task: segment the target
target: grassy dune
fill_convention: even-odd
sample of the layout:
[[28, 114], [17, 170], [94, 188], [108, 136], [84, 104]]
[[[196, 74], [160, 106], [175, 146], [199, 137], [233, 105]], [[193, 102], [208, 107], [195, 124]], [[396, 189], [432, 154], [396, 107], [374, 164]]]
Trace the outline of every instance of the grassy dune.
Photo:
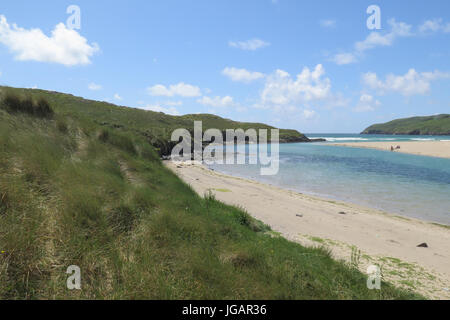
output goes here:
[[[156, 151], [137, 128], [142, 125], [136, 111], [82, 100], [77, 104], [73, 97], [63, 99], [60, 94], [46, 94], [51, 111], [40, 117], [33, 111], [13, 110], [5, 104], [3, 88], [0, 113], [0, 299], [411, 299], [419, 296], [383, 283], [381, 292], [366, 289], [366, 277], [353, 266], [333, 260], [325, 249], [306, 248], [274, 235], [267, 226], [255, 220], [242, 210], [219, 202], [209, 195], [201, 197], [163, 166]], [[66, 287], [66, 268], [71, 265], [79, 265], [82, 273], [82, 291], [69, 291]], [[158, 118], [151, 120], [164, 128], [163, 115], [150, 113]], [[107, 120], [111, 125], [102, 125]]]
[[[104, 102], [89, 100], [67, 94], [42, 90], [35, 90], [4, 87], [0, 86], [0, 90], [13, 92], [17, 94], [30, 97], [36, 100], [43, 98], [51, 104], [55, 112], [63, 116], [69, 116], [77, 120], [91, 119], [94, 124], [109, 128], [126, 130], [142, 136], [156, 148], [159, 154], [168, 154], [174, 144], [169, 140], [174, 129], [183, 128], [193, 132], [194, 120], [203, 121], [203, 130], [210, 128], [215, 128], [220, 130], [241, 128], [245, 130], [250, 128], [259, 129], [268, 129], [270, 134], [270, 129], [275, 128], [264, 124], [239, 122], [208, 114], [201, 114], [178, 116], [172, 116], [160, 112], [148, 111], [126, 107], [122, 107], [112, 104]], [[310, 140], [307, 137], [295, 130], [280, 129], [280, 142], [306, 142]]]

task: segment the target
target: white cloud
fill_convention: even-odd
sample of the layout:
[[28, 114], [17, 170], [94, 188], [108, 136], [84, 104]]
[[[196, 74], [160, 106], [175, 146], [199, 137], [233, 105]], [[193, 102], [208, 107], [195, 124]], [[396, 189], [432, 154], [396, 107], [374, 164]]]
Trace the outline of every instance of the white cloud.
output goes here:
[[365, 40], [356, 43], [355, 48], [358, 52], [362, 52], [380, 46], [391, 46], [396, 38], [403, 37], [412, 36], [411, 30], [412, 26], [407, 24], [403, 22], [396, 22], [395, 19], [391, 19], [387, 22], [391, 27], [391, 31], [386, 34], [382, 34], [378, 32], [372, 32], [367, 36]]
[[320, 20], [320, 22], [319, 22], [322, 27], [329, 28], [334, 28], [336, 25], [336, 20], [328, 19], [322, 19], [324, 20]]
[[379, 46], [390, 46], [395, 38], [392, 33], [386, 34], [387, 35], [382, 35], [378, 32], [371, 32], [366, 38], [365, 40], [355, 43], [355, 47], [358, 52], [361, 52]]
[[252, 51], [269, 46], [270, 46], [270, 43], [262, 40], [260, 39], [254, 38], [256, 39], [252, 39], [245, 41], [240, 41], [236, 42], [232, 41], [229, 41], [229, 46], [238, 48], [244, 50], [248, 51]]
[[165, 105], [170, 106], [180, 106], [184, 103], [181, 101], [168, 101], [164, 103]]
[[205, 96], [200, 99], [197, 100], [197, 102], [203, 105], [214, 107], [225, 107], [234, 106], [235, 104], [232, 97], [228, 96], [222, 97], [217, 96], [215, 97], [211, 97]]
[[158, 84], [151, 87], [147, 88], [148, 93], [153, 96], [167, 96], [169, 97], [174, 95], [170, 90], [166, 88], [166, 86]]
[[259, 72], [255, 72], [249, 71], [245, 69], [240, 69], [232, 67], [226, 67], [222, 72], [222, 74], [228, 77], [233, 81], [239, 82], [243, 82], [248, 83], [253, 81], [264, 77], [264, 74]]
[[278, 106], [303, 103], [327, 98], [330, 93], [330, 80], [327, 78], [322, 78], [325, 72], [322, 65], [318, 64], [313, 71], [306, 67], [302, 71], [294, 80], [289, 73], [282, 70], [277, 70], [272, 74], [267, 77], [265, 85], [261, 95], [261, 101], [262, 105], [278, 105]]
[[14, 55], [15, 59], [21, 61], [31, 61], [46, 62], [62, 64], [66, 66], [85, 65], [91, 63], [90, 59], [99, 49], [97, 44], [90, 45], [84, 37], [74, 30], [69, 29], [62, 23], [57, 24], [49, 37], [43, 33], [40, 29], [28, 29], [21, 28], [14, 24], [10, 27], [5, 16], [0, 15], [0, 42], [7, 46]]
[[357, 60], [356, 56], [352, 53], [340, 53], [342, 54], [337, 54], [330, 60], [332, 61], [339, 65], [344, 65], [353, 63], [357, 62]]
[[122, 99], [122, 97], [117, 93], [115, 94], [114, 95], [114, 99], [118, 100], [119, 101], [123, 100]]
[[328, 96], [324, 105], [328, 109], [336, 107], [346, 107], [350, 103], [351, 99], [347, 98], [344, 97], [342, 93], [338, 92], [339, 93], [330, 93], [329, 98]]
[[423, 33], [430, 32], [435, 32], [441, 29], [442, 23], [442, 19], [440, 18], [438, 19], [428, 20], [424, 22], [420, 27], [419, 25], [419, 31]]
[[90, 83], [88, 86], [88, 89], [93, 91], [97, 91], [102, 89], [102, 86], [98, 84], [94, 83]]
[[354, 110], [356, 112], [363, 112], [374, 111], [376, 107], [380, 106], [382, 104], [371, 95], [363, 93], [360, 97], [358, 104]]
[[363, 75], [363, 81], [370, 89], [375, 89], [382, 93], [389, 92], [397, 92], [405, 96], [418, 95], [422, 95], [428, 93], [430, 90], [430, 85], [431, 81], [450, 77], [450, 73], [444, 73], [439, 71], [418, 73], [415, 69], [410, 69], [406, 74], [402, 75], [387, 74], [385, 81], [380, 80], [375, 73], [370, 72]]
[[150, 105], [150, 104], [144, 107], [145, 110], [148, 110], [158, 112], [162, 112], [166, 114], [173, 115], [181, 115], [175, 107], [167, 107], [169, 108], [164, 107], [159, 104]]
[[317, 115], [315, 111], [313, 110], [309, 110], [305, 109], [304, 111], [303, 109], [303, 118], [307, 119], [311, 119], [315, 117]]
[[390, 26], [390, 31], [383, 34], [377, 31], [372, 32], [362, 41], [356, 42], [354, 46], [354, 50], [351, 52], [337, 54], [330, 60], [339, 65], [343, 65], [357, 62], [359, 60], [357, 58], [362, 55], [366, 51], [377, 47], [384, 46], [391, 46], [397, 38], [402, 37], [406, 37], [411, 36], [414, 34], [411, 32], [412, 26], [407, 24], [403, 22], [398, 22], [397, 23], [395, 19], [391, 19], [387, 22]]
[[427, 20], [421, 25], [419, 27], [419, 31], [424, 34], [433, 33], [441, 31], [445, 33], [450, 33], [450, 22], [445, 23], [442, 18], [434, 18], [436, 19]]
[[148, 93], [153, 96], [162, 96], [171, 97], [175, 96], [188, 97], [196, 97], [201, 96], [201, 91], [199, 87], [181, 82], [175, 85], [171, 85], [167, 88], [165, 85], [158, 84], [151, 87], [147, 88]]
[[311, 70], [306, 66], [297, 76], [292, 76], [287, 72], [283, 70], [277, 70], [265, 78], [265, 86], [261, 92], [259, 100], [252, 105], [253, 108], [259, 109], [270, 110], [279, 117], [283, 116], [290, 120], [299, 116], [305, 119], [311, 119], [317, 115], [312, 106], [320, 108], [331, 109], [337, 107], [348, 106], [349, 100], [344, 98], [341, 93], [333, 93], [331, 90], [331, 82], [329, 78], [325, 77], [325, 71], [322, 65], [318, 64]]

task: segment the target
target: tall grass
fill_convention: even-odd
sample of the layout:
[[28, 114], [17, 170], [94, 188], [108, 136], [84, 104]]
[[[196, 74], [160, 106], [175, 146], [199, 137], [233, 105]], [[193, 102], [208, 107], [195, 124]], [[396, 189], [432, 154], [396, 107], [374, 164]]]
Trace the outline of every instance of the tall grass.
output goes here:
[[38, 97], [36, 100], [29, 96], [22, 97], [15, 93], [7, 91], [5, 97], [2, 99], [1, 104], [8, 112], [13, 113], [25, 113], [36, 117], [43, 118], [51, 118], [53, 115], [53, 111], [50, 105], [46, 99], [42, 97]]

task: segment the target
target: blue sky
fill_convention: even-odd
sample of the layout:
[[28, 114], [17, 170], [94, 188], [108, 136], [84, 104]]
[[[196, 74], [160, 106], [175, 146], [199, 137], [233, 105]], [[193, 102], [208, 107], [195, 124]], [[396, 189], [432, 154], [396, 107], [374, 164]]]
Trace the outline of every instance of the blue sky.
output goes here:
[[[292, 128], [311, 133], [336, 132], [359, 132], [369, 125], [401, 117], [450, 113], [450, 1], [299, 1], [291, 0], [215, 1], [209, 0], [181, 1], [43, 1], [35, 2], [18, 0], [1, 3], [0, 11], [0, 84], [19, 87], [33, 87], [70, 93], [92, 99], [108, 101], [117, 104], [174, 114], [213, 113], [236, 120], [265, 122], [283, 128]], [[377, 4], [381, 11], [381, 30], [369, 30], [366, 25], [368, 5]], [[81, 11], [81, 29], [70, 29], [66, 22], [70, 15], [66, 12], [68, 5], [77, 5]]]

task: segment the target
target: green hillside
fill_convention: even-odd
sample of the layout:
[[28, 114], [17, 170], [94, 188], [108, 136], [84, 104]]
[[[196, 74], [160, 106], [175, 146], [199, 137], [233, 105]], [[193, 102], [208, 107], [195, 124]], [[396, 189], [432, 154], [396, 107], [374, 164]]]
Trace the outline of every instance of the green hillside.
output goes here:
[[[203, 131], [213, 127], [220, 130], [231, 129], [236, 129], [240, 128], [245, 130], [250, 128], [259, 129], [271, 129], [275, 128], [264, 124], [239, 122], [234, 121], [209, 114], [201, 114], [178, 116], [173, 116], [158, 112], [119, 106], [104, 102], [89, 100], [78, 97], [72, 95], [49, 91], [32, 89], [18, 89], [14, 88], [0, 87], [0, 89], [7, 90], [36, 99], [43, 97], [51, 104], [57, 113], [73, 117], [77, 119], [91, 118], [95, 123], [105, 127], [114, 128], [137, 133], [141, 135], [154, 146], [156, 147], [161, 155], [167, 155], [173, 147], [174, 143], [169, 141], [171, 134], [176, 128], [185, 128], [193, 132], [193, 128], [194, 120], [203, 121]], [[280, 129], [280, 142], [307, 142], [310, 140], [306, 136], [294, 130], [290, 130]]]
[[[17, 96], [19, 89], [7, 93], [3, 88], [0, 103], [0, 300], [7, 299], [412, 299], [421, 297], [383, 282], [381, 290], [367, 290], [365, 277], [355, 266], [333, 260], [328, 251], [321, 248], [306, 248], [278, 236], [267, 226], [251, 217], [241, 209], [217, 202], [211, 194], [201, 197], [162, 164], [159, 156], [142, 131], [147, 132], [148, 121], [162, 132], [174, 125], [172, 120], [187, 121], [182, 117], [176, 118], [86, 100], [62, 94], [39, 91], [27, 91], [31, 96]], [[80, 266], [82, 275], [82, 290], [69, 291], [66, 287], [67, 268], [70, 264]]]
[[361, 134], [388, 134], [411, 135], [450, 135], [450, 114], [440, 114], [442, 115], [420, 117], [416, 117], [394, 120], [386, 123], [373, 125], [364, 130]]

